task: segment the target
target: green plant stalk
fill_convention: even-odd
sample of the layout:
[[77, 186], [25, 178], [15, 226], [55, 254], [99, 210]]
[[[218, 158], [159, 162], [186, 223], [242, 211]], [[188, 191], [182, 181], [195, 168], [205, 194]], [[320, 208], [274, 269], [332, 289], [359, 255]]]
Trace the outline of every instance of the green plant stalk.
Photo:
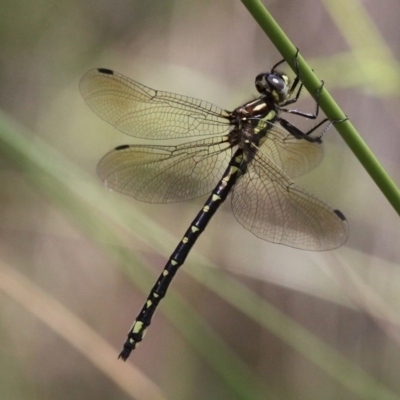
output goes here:
[[[344, 122], [335, 124], [335, 127], [351, 150], [377, 185], [394, 209], [400, 216], [400, 191], [364, 141], [349, 120]], [[297, 49], [282, 30], [261, 2], [260, 0], [241, 0], [244, 5], [255, 19], [277, 49], [295, 72], [294, 59]], [[298, 62], [301, 73], [301, 78], [306, 88], [315, 99], [317, 91], [321, 84], [321, 82], [299, 53], [298, 58]], [[324, 87], [320, 94], [320, 106], [324, 113], [331, 120], [343, 120], [346, 116]]]

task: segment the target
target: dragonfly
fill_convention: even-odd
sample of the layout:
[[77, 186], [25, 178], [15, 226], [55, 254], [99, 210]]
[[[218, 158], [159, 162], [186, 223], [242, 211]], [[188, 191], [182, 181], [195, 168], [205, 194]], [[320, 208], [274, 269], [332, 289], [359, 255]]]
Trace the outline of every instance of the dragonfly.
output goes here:
[[[288, 107], [298, 101], [303, 85], [298, 71], [293, 80], [278, 69], [283, 60], [273, 66], [271, 70], [257, 75], [254, 84], [260, 96], [241, 105], [233, 111], [228, 111], [203, 100], [163, 91], [155, 90], [111, 70], [102, 68], [90, 70], [81, 78], [80, 91], [85, 101], [97, 115], [127, 135], [159, 142], [144, 145], [127, 144], [119, 146], [107, 153], [98, 163], [97, 172], [107, 187], [147, 203], [170, 203], [190, 200], [210, 193], [207, 199], [167, 262], [128, 333], [127, 338], [118, 357], [125, 361], [142, 340], [157, 307], [164, 296], [175, 274], [185, 261], [194, 244], [217, 210], [230, 194], [233, 214], [242, 226], [263, 240], [309, 251], [331, 250], [341, 246], [347, 239], [349, 230], [347, 221], [343, 213], [296, 185], [292, 179], [304, 174], [317, 166], [323, 157], [322, 137], [332, 124], [340, 121], [330, 121], [326, 118], [305, 133], [282, 116], [288, 114], [313, 119], [318, 118], [320, 89], [317, 96], [315, 113], [307, 113]], [[160, 142], [165, 140], [179, 140], [178, 144]]]

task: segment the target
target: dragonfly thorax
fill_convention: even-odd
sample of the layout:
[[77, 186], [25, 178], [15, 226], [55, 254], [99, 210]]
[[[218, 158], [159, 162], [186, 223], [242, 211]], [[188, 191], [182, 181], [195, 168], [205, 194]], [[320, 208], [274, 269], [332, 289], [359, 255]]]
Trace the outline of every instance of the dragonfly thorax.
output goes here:
[[248, 102], [239, 107], [232, 112], [231, 118], [235, 123], [237, 120], [237, 125], [240, 126], [244, 124], [248, 124], [251, 120], [255, 121], [260, 119], [267, 120], [272, 122], [279, 111], [279, 108], [277, 108], [275, 102], [270, 99], [266, 96], [263, 96], [259, 98]]
[[265, 135], [276, 119], [279, 112], [279, 108], [276, 108], [275, 103], [265, 96], [259, 98], [246, 103], [234, 110], [231, 115], [231, 128], [229, 135], [229, 141], [232, 146], [238, 146], [241, 148], [249, 147], [250, 143], [258, 146], [260, 141]]

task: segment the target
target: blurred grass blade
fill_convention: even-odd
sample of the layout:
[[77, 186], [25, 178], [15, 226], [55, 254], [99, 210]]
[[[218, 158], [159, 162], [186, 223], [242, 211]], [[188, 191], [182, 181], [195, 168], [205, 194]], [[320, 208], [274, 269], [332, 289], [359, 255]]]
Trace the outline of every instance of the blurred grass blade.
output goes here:
[[[377, 27], [371, 19], [362, 2], [355, 0], [350, 1], [342, 0], [334, 1], [326, 0], [322, 0], [322, 3], [350, 48], [353, 67], [361, 78], [363, 82], [363, 86], [377, 94], [384, 95], [398, 96], [399, 85], [395, 83], [400, 81], [400, 71], [399, 64], [381, 34]], [[343, 18], [344, 15], [351, 15], [353, 18]]]
[[[207, 274], [197, 268], [189, 272], [200, 279], [231, 305], [242, 311], [247, 317], [253, 320], [278, 337], [317, 366], [328, 375], [362, 399], [369, 399], [372, 392], [376, 399], [394, 400], [399, 399], [397, 395], [379, 381], [356, 365], [352, 363], [338, 351], [326, 344], [316, 336], [292, 319], [288, 317], [277, 308], [262, 299], [255, 293], [233, 278], [216, 268], [211, 269], [203, 265], [203, 269], [207, 268]], [[201, 277], [207, 275], [207, 282]]]
[[24, 276], [0, 260], [0, 291], [22, 306], [66, 341], [89, 360], [95, 367], [101, 371], [121, 389], [137, 400], [166, 400], [160, 389], [137, 368], [132, 365], [122, 365], [116, 358], [117, 350], [112, 347], [91, 328], [52, 297], [44, 292]]

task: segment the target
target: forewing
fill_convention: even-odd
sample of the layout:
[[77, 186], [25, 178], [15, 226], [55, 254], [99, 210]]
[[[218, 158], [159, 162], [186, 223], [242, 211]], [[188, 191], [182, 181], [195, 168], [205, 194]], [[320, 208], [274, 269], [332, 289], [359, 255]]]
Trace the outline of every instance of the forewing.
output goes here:
[[80, 83], [80, 92], [87, 103], [98, 116], [126, 134], [140, 138], [151, 139], [170, 139], [209, 135], [220, 135], [226, 133], [229, 129], [229, 113], [208, 102], [176, 94], [154, 90], [124, 76], [110, 70], [102, 69], [94, 69], [85, 74]]
[[317, 251], [333, 249], [340, 246], [346, 241], [348, 234], [348, 224], [342, 213], [295, 185], [285, 173], [263, 152], [257, 151], [254, 159], [248, 166], [248, 171], [240, 177], [234, 188], [232, 196], [232, 206], [235, 217], [243, 226], [257, 236], [265, 240], [301, 249]]
[[230, 146], [225, 136], [221, 138], [210, 138], [175, 146], [162, 146], [132, 145], [120, 146], [105, 155], [100, 161], [97, 168], [98, 175], [105, 183], [107, 187], [131, 196], [142, 201], [152, 203], [168, 203], [188, 200], [205, 194], [211, 191], [218, 182], [230, 159]]

